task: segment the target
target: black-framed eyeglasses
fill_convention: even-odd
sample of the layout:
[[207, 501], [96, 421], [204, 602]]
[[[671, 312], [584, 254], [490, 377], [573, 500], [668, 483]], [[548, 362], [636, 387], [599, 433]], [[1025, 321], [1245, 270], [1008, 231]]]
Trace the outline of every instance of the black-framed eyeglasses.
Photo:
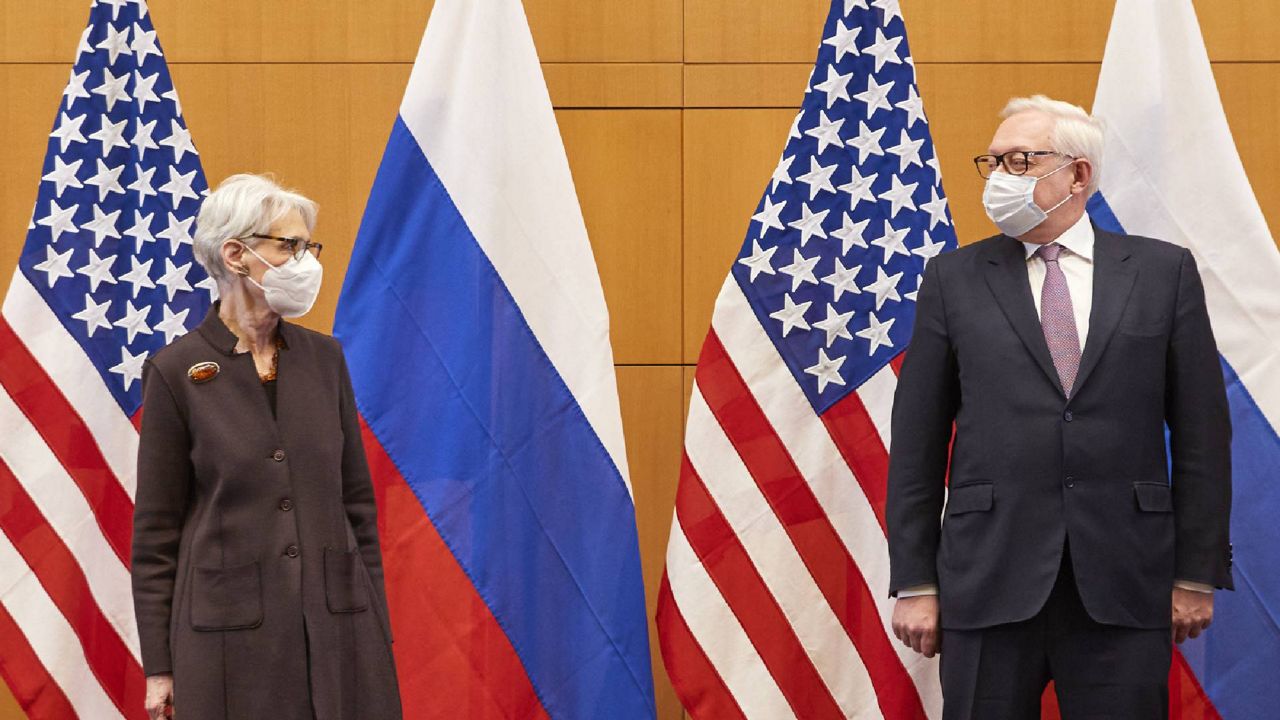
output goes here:
[[282, 243], [287, 247], [290, 254], [297, 259], [301, 259], [304, 253], [310, 252], [314, 256], [318, 258], [323, 248], [323, 244], [299, 238], [271, 236], [264, 234], [254, 233], [237, 239], [253, 238], [276, 241]]
[[981, 177], [987, 179], [998, 169], [1002, 169], [1006, 172], [1013, 175], [1025, 175], [1034, 164], [1034, 159], [1039, 157], [1056, 155], [1072, 159], [1077, 158], [1055, 151], [1040, 150], [1042, 151], [1011, 151], [998, 155], [980, 155], [972, 159]]

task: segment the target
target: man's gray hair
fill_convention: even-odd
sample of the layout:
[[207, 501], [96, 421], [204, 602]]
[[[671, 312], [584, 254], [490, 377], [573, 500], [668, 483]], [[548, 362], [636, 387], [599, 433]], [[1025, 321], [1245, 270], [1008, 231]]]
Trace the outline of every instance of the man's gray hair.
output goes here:
[[1091, 163], [1093, 170], [1092, 180], [1086, 191], [1086, 199], [1097, 191], [1102, 172], [1104, 137], [1104, 126], [1101, 120], [1091, 115], [1079, 106], [1063, 101], [1052, 99], [1044, 95], [1036, 95], [1010, 99], [999, 116], [1004, 120], [1016, 114], [1031, 111], [1041, 112], [1053, 118], [1055, 124], [1051, 136], [1052, 150], [1077, 158], [1087, 158]]
[[[198, 214], [192, 250], [196, 259], [220, 286], [230, 279], [221, 257], [221, 246], [229, 239], [244, 238], [255, 233], [267, 233], [269, 228], [292, 210], [298, 210], [309, 231], [314, 230], [318, 209], [315, 202], [296, 192], [283, 188], [267, 175], [237, 174], [227, 178], [203, 201]], [[250, 238], [244, 241], [246, 245], [253, 246], [259, 241]]]

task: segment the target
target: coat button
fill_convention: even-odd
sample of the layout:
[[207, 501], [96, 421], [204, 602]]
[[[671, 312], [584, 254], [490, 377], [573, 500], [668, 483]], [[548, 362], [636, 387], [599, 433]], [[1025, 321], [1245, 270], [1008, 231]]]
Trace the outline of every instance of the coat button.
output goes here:
[[1067, 422], [1071, 422], [1073, 419], [1073, 414], [1070, 410], [1066, 410], [1064, 414], [1064, 420]]
[[289, 498], [285, 498], [280, 501], [279, 505], [279, 509], [286, 512], [291, 510], [293, 506], [292, 502]]
[[278, 462], [282, 462], [285, 458], [285, 452], [281, 449], [276, 449], [272, 455], [272, 459]]
[[1075, 483], [1075, 478], [1072, 476], [1067, 476], [1065, 479], [1065, 486], [1068, 488], [1073, 488]]
[[295, 545], [290, 545], [286, 548], [285, 553], [289, 558], [296, 558], [299, 554], [299, 548]]

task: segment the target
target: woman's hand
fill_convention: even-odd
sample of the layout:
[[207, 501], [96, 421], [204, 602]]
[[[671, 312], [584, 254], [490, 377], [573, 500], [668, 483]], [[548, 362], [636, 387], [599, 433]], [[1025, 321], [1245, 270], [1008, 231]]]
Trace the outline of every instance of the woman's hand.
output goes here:
[[174, 717], [173, 692], [173, 674], [158, 674], [146, 677], [146, 691], [145, 708], [151, 720], [158, 720]]

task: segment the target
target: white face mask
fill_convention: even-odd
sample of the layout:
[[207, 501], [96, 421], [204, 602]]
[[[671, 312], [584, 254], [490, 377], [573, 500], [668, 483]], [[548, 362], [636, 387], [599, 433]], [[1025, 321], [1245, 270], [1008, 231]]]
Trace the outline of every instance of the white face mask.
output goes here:
[[989, 217], [1005, 235], [1018, 238], [1037, 227], [1053, 212], [1072, 198], [1071, 194], [1047, 211], [1040, 208], [1034, 200], [1034, 193], [1037, 182], [1073, 165], [1073, 160], [1039, 178], [1022, 175], [1015, 175], [999, 170], [993, 173], [987, 181], [983, 198], [984, 207]]
[[315, 256], [305, 251], [301, 259], [292, 256], [280, 266], [274, 266], [245, 244], [247, 250], [268, 266], [260, 283], [245, 275], [246, 280], [258, 286], [264, 293], [267, 304], [273, 311], [286, 318], [294, 318], [305, 314], [311, 309], [318, 295], [323, 276], [323, 267]]

